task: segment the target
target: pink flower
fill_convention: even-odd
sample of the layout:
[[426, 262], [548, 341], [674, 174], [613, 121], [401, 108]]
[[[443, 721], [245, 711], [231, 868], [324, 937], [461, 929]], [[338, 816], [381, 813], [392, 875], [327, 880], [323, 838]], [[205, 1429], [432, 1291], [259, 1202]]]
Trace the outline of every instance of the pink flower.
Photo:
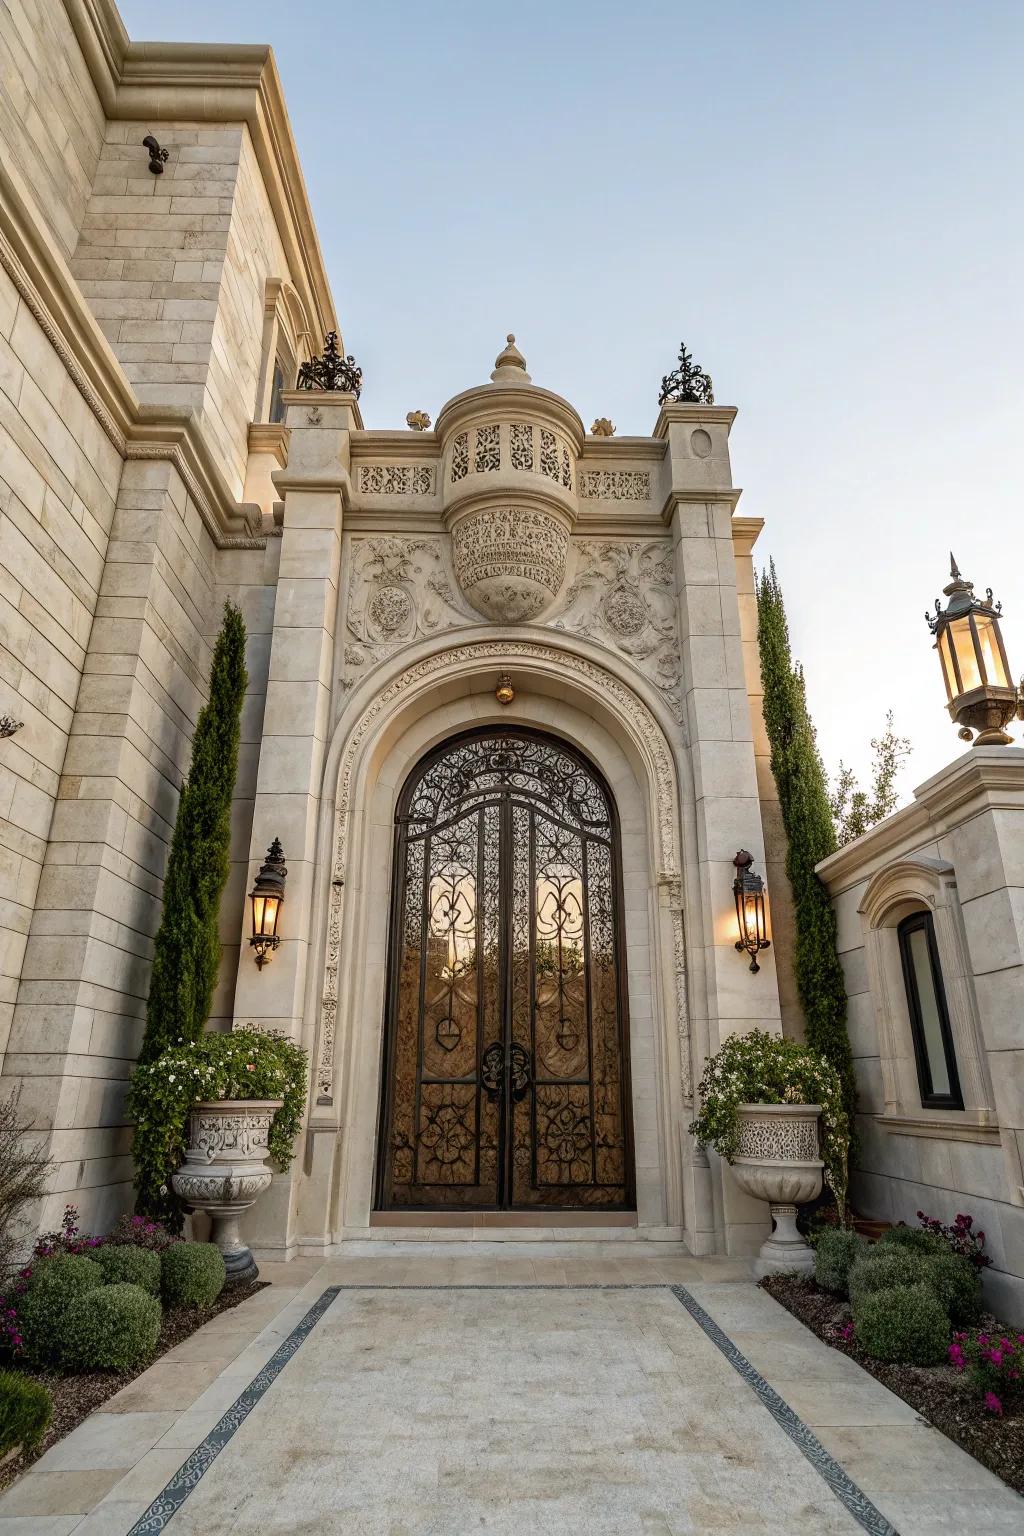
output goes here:
[[251, 1072], [255, 1070], [254, 1065], [250, 1063], [246, 1065], [246, 1070]]
[[995, 1393], [990, 1390], [985, 1393], [984, 1400], [984, 1407], [991, 1413], [1001, 1416], [1003, 1412], [1002, 1403]]
[[840, 1336], [844, 1341], [848, 1341], [852, 1339], [854, 1334], [854, 1324], [848, 1321], [839, 1331]]
[[988, 1358], [991, 1365], [1000, 1366], [1003, 1362], [1003, 1355], [1001, 1350], [994, 1349], [990, 1351]]

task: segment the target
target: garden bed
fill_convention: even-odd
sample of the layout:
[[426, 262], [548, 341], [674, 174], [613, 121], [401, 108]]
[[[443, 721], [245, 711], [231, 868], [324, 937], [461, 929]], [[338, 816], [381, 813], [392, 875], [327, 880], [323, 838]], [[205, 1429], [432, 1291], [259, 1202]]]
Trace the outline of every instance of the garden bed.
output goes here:
[[[826, 1343], [852, 1358], [863, 1368], [1017, 1492], [1024, 1494], [1024, 1406], [1008, 1404], [1002, 1418], [988, 1412], [963, 1375], [948, 1366], [927, 1367], [883, 1362], [871, 1358], [839, 1332], [850, 1319], [849, 1303], [819, 1288], [814, 1282], [787, 1275], [767, 1276], [760, 1283], [763, 1288]], [[1001, 1329], [994, 1319], [990, 1319], [994, 1333]]]
[[96, 1372], [76, 1374], [25, 1370], [25, 1375], [43, 1384], [53, 1397], [53, 1413], [50, 1428], [39, 1446], [27, 1454], [20, 1454], [10, 1461], [0, 1465], [0, 1492], [10, 1484], [51, 1446], [69, 1433], [90, 1414], [141, 1374], [158, 1359], [219, 1314], [232, 1309], [266, 1287], [270, 1282], [255, 1281], [225, 1288], [210, 1306], [202, 1309], [192, 1306], [165, 1307], [158, 1341], [154, 1354], [137, 1368], [124, 1372]]

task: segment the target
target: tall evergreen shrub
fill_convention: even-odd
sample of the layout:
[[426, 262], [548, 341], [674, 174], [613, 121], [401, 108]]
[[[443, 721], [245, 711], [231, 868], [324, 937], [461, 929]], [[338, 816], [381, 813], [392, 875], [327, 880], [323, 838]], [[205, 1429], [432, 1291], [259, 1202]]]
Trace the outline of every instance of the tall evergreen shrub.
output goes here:
[[807, 706], [803, 670], [793, 662], [782, 592], [773, 561], [757, 582], [759, 648], [764, 698], [764, 719], [771, 749], [771, 763], [787, 839], [786, 867], [794, 902], [796, 934], [794, 969], [806, 1026], [806, 1043], [830, 1061], [840, 1075], [852, 1135], [857, 1097], [851, 1050], [847, 1032], [845, 983], [837, 946], [837, 921], [829, 894], [815, 872], [815, 865], [839, 846], [831, 813], [828, 784]]
[[[195, 1042], [202, 1034], [209, 1014], [220, 961], [218, 918], [220, 899], [229, 871], [230, 811], [237, 770], [241, 710], [248, 681], [244, 660], [246, 632], [240, 610], [228, 601], [213, 653], [208, 701], [201, 710], [194, 730], [190, 770], [181, 792], [164, 881], [162, 918], [156, 937], [140, 1065], [150, 1063], [177, 1041]], [[167, 1220], [175, 1229], [181, 1224], [180, 1206], [164, 1184], [152, 1181], [144, 1166], [135, 1169], [139, 1209]], [[144, 1073], [134, 1074], [128, 1109], [138, 1125], [160, 1111]]]
[[149, 1063], [177, 1040], [194, 1041], [200, 1037], [209, 1014], [220, 958], [218, 919], [220, 898], [229, 873], [230, 811], [237, 770], [241, 711], [248, 679], [244, 661], [246, 630], [240, 611], [228, 601], [213, 655], [209, 699], [199, 714], [193, 738], [190, 769], [180, 797], [164, 881], [163, 912], [156, 938], [140, 1063]]

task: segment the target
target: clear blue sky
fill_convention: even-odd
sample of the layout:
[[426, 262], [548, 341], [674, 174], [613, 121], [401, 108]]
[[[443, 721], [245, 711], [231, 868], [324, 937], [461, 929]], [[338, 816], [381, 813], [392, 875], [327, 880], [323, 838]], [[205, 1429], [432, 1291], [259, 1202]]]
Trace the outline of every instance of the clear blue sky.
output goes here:
[[717, 401], [740, 407], [732, 441], [741, 512], [767, 519], [757, 554], [775, 556], [825, 758], [863, 766], [887, 706], [915, 744], [904, 793], [963, 750], [945, 714], [938, 666], [922, 616], [942, 587], [951, 544], [966, 574], [1004, 599], [1010, 665], [1024, 670], [1022, 301], [1024, 4], [903, 0], [874, 3], [609, 3], [605, 0], [353, 5], [299, 0], [177, 0], [172, 8], [121, 0], [132, 37], [271, 43], [276, 53], [347, 346], [367, 375], [362, 404], [368, 426], [398, 427], [413, 406], [435, 413], [448, 396], [486, 378], [507, 330], [515, 331], [536, 381], [569, 397], [585, 420], [607, 413], [623, 433], [652, 430], [660, 376], [672, 366], [680, 337], [714, 378]]

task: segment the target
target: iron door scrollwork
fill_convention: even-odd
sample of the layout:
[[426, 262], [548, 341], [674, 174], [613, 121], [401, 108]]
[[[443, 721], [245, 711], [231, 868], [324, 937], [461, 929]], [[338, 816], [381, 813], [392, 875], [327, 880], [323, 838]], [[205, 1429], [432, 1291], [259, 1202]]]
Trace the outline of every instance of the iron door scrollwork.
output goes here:
[[505, 1053], [502, 1042], [492, 1042], [485, 1050], [481, 1059], [480, 1082], [490, 1097], [496, 1100], [502, 1089]]
[[398, 802], [377, 1198], [379, 1208], [625, 1209], [633, 1205], [618, 827], [613, 802], [596, 770], [568, 743], [529, 730], [484, 728], [447, 741], [414, 770]]

